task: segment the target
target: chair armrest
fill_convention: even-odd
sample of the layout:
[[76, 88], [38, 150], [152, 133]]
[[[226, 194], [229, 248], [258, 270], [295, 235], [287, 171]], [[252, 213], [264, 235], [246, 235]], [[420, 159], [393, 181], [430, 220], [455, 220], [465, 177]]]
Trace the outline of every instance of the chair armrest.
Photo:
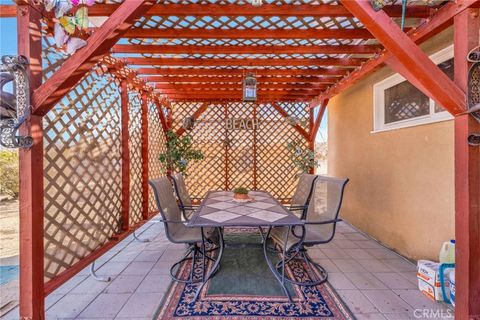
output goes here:
[[319, 225], [330, 224], [338, 222], [343, 221], [343, 219], [333, 219], [335, 220], [319, 221], [304, 221], [304, 224], [307, 225]]
[[185, 221], [177, 221], [165, 219], [160, 219], [158, 220], [159, 222], [170, 223], [185, 224]]
[[180, 205], [179, 207], [182, 209], [194, 210], [198, 208], [200, 206], [196, 205], [188, 206], [184, 206]]
[[295, 211], [308, 209], [308, 205], [291, 205], [287, 207], [290, 211]]

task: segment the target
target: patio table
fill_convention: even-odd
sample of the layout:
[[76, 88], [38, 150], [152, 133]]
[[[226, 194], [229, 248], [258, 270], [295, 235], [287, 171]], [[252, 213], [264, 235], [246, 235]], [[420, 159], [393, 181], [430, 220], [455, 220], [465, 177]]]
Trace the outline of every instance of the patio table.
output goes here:
[[[223, 227], [258, 227], [262, 233], [263, 243], [263, 250], [266, 261], [270, 269], [282, 287], [288, 298], [291, 302], [291, 296], [285, 285], [285, 255], [288, 238], [291, 232], [291, 228], [297, 226], [303, 226], [303, 221], [289, 211], [266, 191], [250, 191], [249, 196], [254, 200], [251, 202], [238, 202], [233, 199], [233, 192], [229, 191], [209, 191], [206, 196], [187, 224], [186, 226], [200, 228], [202, 233], [203, 269], [203, 278], [194, 298], [196, 300], [204, 286], [217, 270], [222, 257], [224, 248]], [[288, 231], [284, 240], [282, 260], [282, 273], [280, 274], [272, 264], [267, 255], [267, 239], [273, 227], [287, 227]], [[205, 277], [205, 243], [204, 228], [217, 228], [219, 235], [219, 251], [218, 256], [214, 264], [209, 273]], [[262, 227], [268, 227], [267, 237], [263, 237]]]

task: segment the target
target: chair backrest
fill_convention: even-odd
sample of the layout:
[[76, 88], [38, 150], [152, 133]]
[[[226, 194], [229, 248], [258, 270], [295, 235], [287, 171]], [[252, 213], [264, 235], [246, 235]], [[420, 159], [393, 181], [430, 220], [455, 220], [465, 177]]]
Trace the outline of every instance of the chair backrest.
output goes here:
[[[307, 213], [306, 218], [307, 222], [321, 222], [334, 220], [338, 219], [342, 203], [345, 187], [349, 180], [350, 179], [345, 179], [323, 176], [319, 175], [314, 183], [313, 193]], [[307, 235], [306, 240], [307, 244], [323, 243], [331, 241], [334, 237], [336, 226], [336, 222], [332, 223], [316, 225], [316, 224], [307, 225]]]
[[165, 230], [167, 237], [171, 242], [180, 243], [180, 239], [181, 235], [188, 231], [186, 226], [182, 223], [177, 223], [182, 221], [182, 215], [177, 203], [174, 193], [172, 185], [168, 177], [160, 177], [160, 178], [149, 180], [149, 183], [153, 190], [155, 197], [158, 209], [163, 220], [164, 220]]
[[313, 193], [314, 183], [318, 176], [311, 174], [303, 173], [299, 178], [294, 194], [291, 200], [291, 204], [294, 205], [308, 206]]
[[180, 206], [192, 207], [192, 203], [190, 195], [186, 186], [184, 177], [181, 173], [177, 173], [172, 176], [175, 190], [176, 193], [179, 201]]

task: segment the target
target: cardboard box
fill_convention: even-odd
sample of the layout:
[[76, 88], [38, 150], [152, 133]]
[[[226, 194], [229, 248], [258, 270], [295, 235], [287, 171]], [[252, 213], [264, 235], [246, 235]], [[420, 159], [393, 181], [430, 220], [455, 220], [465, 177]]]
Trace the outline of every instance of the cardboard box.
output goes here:
[[[419, 260], [417, 266], [417, 274], [419, 290], [434, 301], [443, 301], [443, 298], [440, 280], [440, 275], [439, 271], [440, 263], [424, 260]], [[446, 285], [446, 291], [447, 297], [449, 294], [448, 286], [449, 287], [448, 277], [445, 277]]]

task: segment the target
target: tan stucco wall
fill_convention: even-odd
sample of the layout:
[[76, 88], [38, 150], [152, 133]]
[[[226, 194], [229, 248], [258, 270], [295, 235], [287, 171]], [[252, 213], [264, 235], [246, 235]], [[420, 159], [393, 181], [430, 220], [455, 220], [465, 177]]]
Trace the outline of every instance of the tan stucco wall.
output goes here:
[[[370, 133], [373, 129], [373, 85], [394, 73], [386, 66], [332, 99], [328, 106], [328, 169], [330, 175], [350, 178], [346, 193], [341, 215], [355, 226], [407, 257], [414, 259], [438, 259], [438, 253], [442, 242], [454, 237], [454, 186], [453, 121], [448, 121], [378, 133]], [[453, 39], [452, 30], [446, 30], [422, 46], [427, 54], [433, 53], [451, 44]]]

